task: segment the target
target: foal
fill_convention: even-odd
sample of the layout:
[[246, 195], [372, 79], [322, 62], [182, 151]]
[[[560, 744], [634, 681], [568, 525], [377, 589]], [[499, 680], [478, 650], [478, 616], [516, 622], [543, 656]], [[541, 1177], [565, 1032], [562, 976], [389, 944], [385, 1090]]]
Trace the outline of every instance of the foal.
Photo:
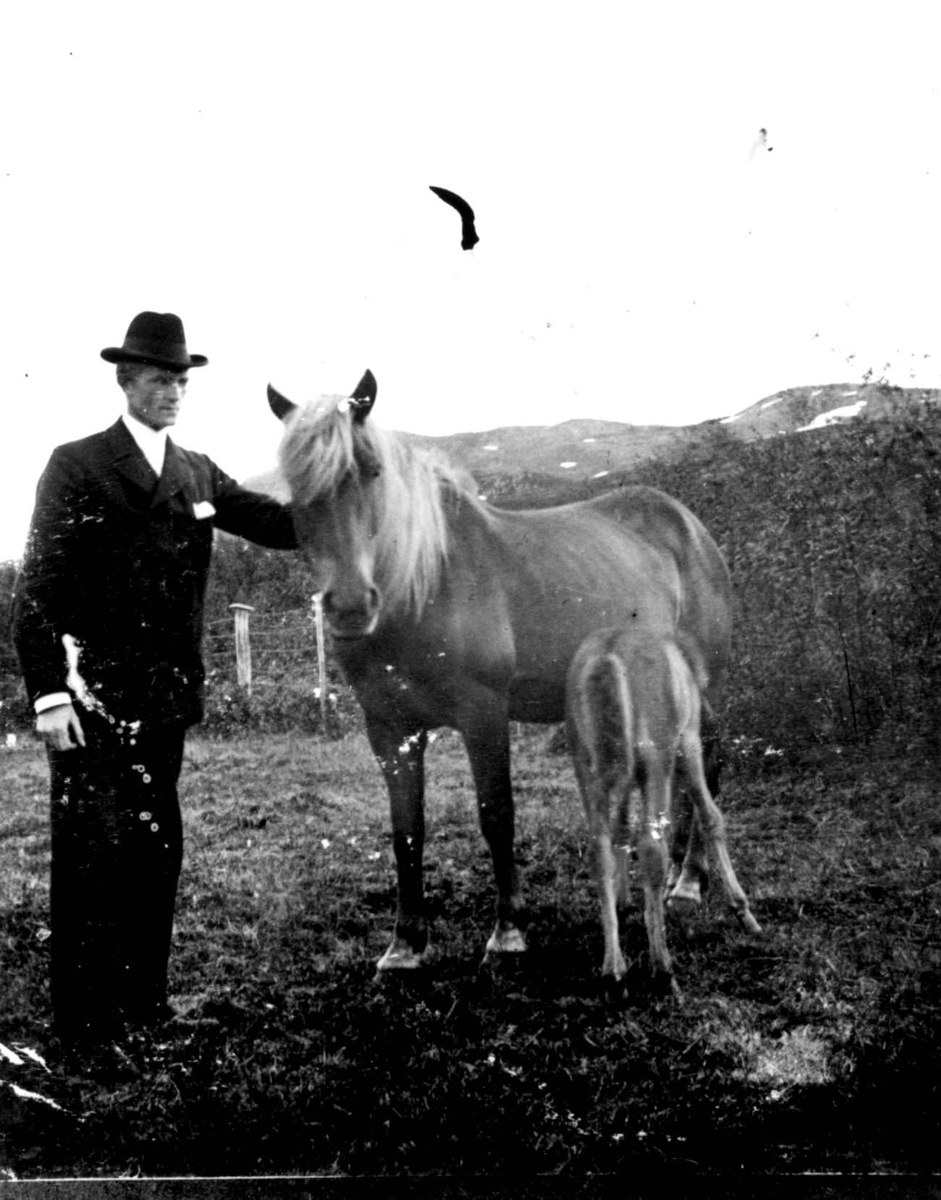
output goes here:
[[668, 865], [667, 843], [674, 780], [688, 794], [706, 846], [714, 856], [728, 899], [745, 931], [760, 932], [728, 856], [722, 815], [706, 785], [700, 736], [701, 691], [706, 685], [706, 674], [698, 655], [686, 639], [626, 627], [597, 631], [582, 641], [568, 672], [566, 696], [567, 736], [595, 850], [595, 865], [605, 942], [602, 974], [608, 984], [618, 985], [627, 970], [618, 939], [617, 900], [627, 898], [629, 851], [635, 851], [645, 902], [645, 916], [651, 965], [656, 986], [680, 994], [673, 977], [664, 924], [664, 898]]

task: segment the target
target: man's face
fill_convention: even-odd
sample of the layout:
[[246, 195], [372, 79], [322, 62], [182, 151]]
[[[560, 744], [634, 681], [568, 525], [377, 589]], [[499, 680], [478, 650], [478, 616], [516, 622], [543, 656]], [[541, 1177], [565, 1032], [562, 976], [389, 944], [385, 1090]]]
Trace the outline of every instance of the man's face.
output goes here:
[[187, 372], [147, 365], [137, 377], [128, 382], [125, 388], [129, 414], [156, 431], [175, 424], [188, 381]]

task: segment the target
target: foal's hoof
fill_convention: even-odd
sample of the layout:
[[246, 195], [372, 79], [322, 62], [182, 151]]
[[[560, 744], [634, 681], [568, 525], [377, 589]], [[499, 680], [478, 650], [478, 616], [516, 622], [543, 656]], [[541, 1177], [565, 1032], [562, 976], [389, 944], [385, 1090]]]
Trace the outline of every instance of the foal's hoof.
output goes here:
[[746, 933], [753, 934], [760, 934], [762, 930], [760, 925], [754, 917], [749, 909], [744, 912], [738, 914], [741, 927]]
[[662, 1000], [673, 1000], [679, 1004], [683, 1004], [683, 994], [672, 972], [657, 971], [651, 977], [650, 984], [651, 994], [656, 998]]
[[626, 1003], [628, 996], [628, 989], [625, 975], [619, 977], [612, 974], [604, 974], [601, 981], [601, 997], [604, 1005], [614, 1007], [621, 1007]]

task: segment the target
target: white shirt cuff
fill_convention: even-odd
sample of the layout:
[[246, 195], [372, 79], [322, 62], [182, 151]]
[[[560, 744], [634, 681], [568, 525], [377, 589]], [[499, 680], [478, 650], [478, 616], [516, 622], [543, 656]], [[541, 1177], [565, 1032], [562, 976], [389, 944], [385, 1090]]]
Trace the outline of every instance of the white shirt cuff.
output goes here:
[[66, 692], [48, 694], [37, 699], [34, 703], [34, 710], [37, 715], [46, 710], [58, 706], [72, 703], [72, 697], [70, 693]]

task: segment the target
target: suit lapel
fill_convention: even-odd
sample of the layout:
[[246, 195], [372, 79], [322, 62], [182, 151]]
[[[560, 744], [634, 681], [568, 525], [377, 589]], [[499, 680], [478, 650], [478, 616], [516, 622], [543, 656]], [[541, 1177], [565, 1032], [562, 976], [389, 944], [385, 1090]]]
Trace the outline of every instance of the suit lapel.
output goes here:
[[157, 476], [120, 418], [106, 433], [111, 464], [116, 473], [133, 485], [148, 497], [153, 496], [157, 482]]

